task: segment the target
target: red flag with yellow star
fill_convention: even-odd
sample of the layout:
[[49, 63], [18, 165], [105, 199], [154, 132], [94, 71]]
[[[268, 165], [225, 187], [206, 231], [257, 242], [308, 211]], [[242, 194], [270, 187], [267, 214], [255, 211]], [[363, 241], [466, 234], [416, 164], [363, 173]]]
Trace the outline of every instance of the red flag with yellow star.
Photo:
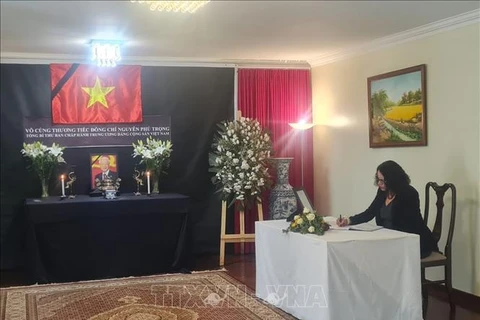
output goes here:
[[113, 68], [98, 67], [93, 65], [75, 64], [52, 64], [50, 67], [51, 71], [52, 105], [52, 119], [54, 124], [108, 123], [135, 123], [142, 122], [141, 81], [141, 66], [125, 66], [121, 65]]

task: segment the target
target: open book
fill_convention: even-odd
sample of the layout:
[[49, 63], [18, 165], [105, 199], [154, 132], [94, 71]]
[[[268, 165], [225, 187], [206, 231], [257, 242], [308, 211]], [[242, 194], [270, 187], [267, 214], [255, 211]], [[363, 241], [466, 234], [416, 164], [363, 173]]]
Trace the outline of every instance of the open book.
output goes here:
[[338, 227], [335, 222], [335, 224], [331, 225], [331, 229], [334, 230], [345, 230], [364, 231], [373, 231], [378, 230], [384, 228], [381, 226], [379, 226], [368, 223], [364, 223], [356, 225], [347, 226], [343, 227]]

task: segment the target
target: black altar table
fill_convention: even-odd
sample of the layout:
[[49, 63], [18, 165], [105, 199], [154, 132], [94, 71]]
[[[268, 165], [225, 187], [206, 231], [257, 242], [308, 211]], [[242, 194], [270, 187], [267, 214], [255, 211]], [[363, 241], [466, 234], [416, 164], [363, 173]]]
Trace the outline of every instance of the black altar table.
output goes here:
[[73, 199], [60, 200], [60, 196], [41, 199], [26, 199], [25, 206], [27, 267], [33, 283], [42, 283], [74, 281], [175, 272], [187, 267], [188, 204], [189, 200], [188, 196], [177, 194], [157, 194], [150, 196], [123, 195], [111, 200], [80, 195]]

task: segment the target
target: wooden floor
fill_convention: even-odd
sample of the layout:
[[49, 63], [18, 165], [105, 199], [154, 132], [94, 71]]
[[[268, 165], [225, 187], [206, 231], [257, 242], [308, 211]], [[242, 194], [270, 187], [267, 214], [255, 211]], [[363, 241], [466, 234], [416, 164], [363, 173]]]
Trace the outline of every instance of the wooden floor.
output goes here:
[[[244, 256], [239, 255], [227, 256], [224, 268], [227, 269], [229, 275], [240, 281], [250, 288], [255, 289], [255, 259], [254, 255], [246, 255]], [[480, 314], [465, 309], [457, 305], [454, 314], [450, 314], [450, 308], [448, 303], [439, 299], [434, 296], [429, 296], [429, 305], [427, 313], [427, 320], [480, 320]], [[196, 269], [201, 270], [218, 268], [218, 257], [207, 257], [199, 259]]]
[[[234, 255], [226, 257], [224, 269], [226, 269], [229, 275], [235, 278], [253, 290], [255, 289], [255, 256], [252, 254], [248, 255]], [[480, 320], [480, 314], [463, 308], [459, 305], [456, 306], [456, 310], [454, 314], [450, 314], [450, 308], [447, 302], [437, 298], [438, 294], [429, 298], [429, 306], [426, 320]], [[0, 287], [7, 287], [21, 285], [25, 284], [22, 272], [2, 272], [0, 276]], [[214, 270], [219, 268], [218, 264], [219, 256], [204, 256], [197, 259], [194, 271], [209, 270]]]

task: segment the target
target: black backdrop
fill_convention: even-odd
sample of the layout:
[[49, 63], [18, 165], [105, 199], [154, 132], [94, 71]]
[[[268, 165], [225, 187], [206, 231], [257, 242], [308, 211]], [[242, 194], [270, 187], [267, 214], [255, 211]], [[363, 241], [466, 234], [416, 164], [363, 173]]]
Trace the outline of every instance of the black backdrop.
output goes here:
[[[193, 253], [218, 253], [219, 245], [220, 219], [220, 200], [214, 193], [208, 170], [208, 154], [217, 123], [223, 120], [233, 119], [234, 81], [234, 68], [176, 67], [142, 67], [142, 98], [144, 115], [165, 115], [171, 117], [171, 134], [173, 146], [172, 159], [168, 175], [160, 181], [160, 191], [181, 193], [191, 197], [191, 213]], [[26, 162], [20, 152], [23, 141], [23, 117], [51, 117], [49, 65], [2, 64], [0, 85], [1, 103], [1, 263], [2, 269], [20, 267], [22, 263], [23, 245], [23, 230], [18, 218], [23, 208], [24, 198], [37, 197], [41, 194], [40, 182], [34, 173], [26, 170]], [[68, 164], [59, 169], [65, 173], [73, 164], [78, 178], [77, 193], [88, 193], [90, 180], [89, 152], [117, 152], [120, 174], [122, 179], [121, 192], [133, 192], [136, 187], [132, 178], [134, 166], [139, 159], [132, 159], [132, 147], [100, 148], [67, 148], [63, 156]], [[60, 195], [60, 188], [58, 178], [50, 186], [50, 195]]]

